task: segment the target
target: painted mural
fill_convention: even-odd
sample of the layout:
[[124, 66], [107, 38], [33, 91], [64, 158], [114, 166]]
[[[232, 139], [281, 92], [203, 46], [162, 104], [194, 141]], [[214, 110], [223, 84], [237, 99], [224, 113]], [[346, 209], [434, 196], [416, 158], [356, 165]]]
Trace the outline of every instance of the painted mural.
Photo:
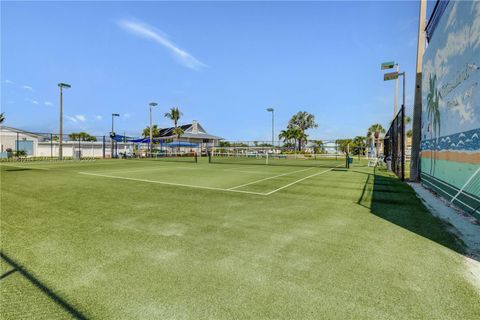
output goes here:
[[480, 1], [450, 1], [435, 29], [424, 55], [422, 87], [422, 133], [421, 156], [421, 175], [423, 183], [451, 202], [461, 207], [468, 212], [480, 218]]

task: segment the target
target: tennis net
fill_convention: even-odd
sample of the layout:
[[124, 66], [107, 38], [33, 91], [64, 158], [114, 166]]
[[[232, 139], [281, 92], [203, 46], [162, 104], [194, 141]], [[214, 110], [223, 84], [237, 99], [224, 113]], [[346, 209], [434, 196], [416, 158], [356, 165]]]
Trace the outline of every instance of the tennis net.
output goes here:
[[171, 152], [167, 153], [163, 152], [158, 152], [154, 153], [148, 153], [146, 159], [153, 160], [162, 161], [183, 162], [191, 162], [196, 163], [197, 161], [197, 156], [196, 152]]
[[346, 154], [267, 154], [252, 153], [248, 154], [242, 153], [221, 153], [209, 152], [209, 163], [228, 164], [264, 165], [281, 166], [293, 166], [316, 167], [324, 167], [328, 168], [343, 167], [347, 167], [347, 161], [348, 159]]

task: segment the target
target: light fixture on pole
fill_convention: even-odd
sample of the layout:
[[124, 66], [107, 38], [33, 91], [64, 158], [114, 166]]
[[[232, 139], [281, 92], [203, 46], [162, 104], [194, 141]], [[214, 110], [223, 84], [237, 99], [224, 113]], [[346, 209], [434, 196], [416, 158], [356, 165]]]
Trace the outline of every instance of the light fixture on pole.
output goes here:
[[63, 144], [62, 146], [63, 140], [63, 88], [67, 88], [65, 89], [71, 88], [71, 85], [64, 83], [58, 83], [58, 85], [60, 89], [60, 111], [59, 130], [59, 159], [62, 160], [63, 158], [63, 148], [62, 150]]
[[[406, 110], [405, 100], [406, 92], [405, 94], [406, 78], [406, 72], [401, 72], [395, 71], [397, 72], [393, 72], [384, 74], [384, 81], [394, 80], [398, 80], [398, 76], [402, 76], [403, 84], [402, 100], [401, 113], [401, 132], [400, 130], [401, 138], [401, 177], [402, 181], [404, 180], [405, 152], [405, 108]], [[393, 118], [395, 119], [397, 115]]]
[[150, 109], [150, 128], [149, 126], [150, 131], [149, 148], [150, 156], [151, 156], [153, 144], [152, 142], [153, 137], [152, 126], [152, 108], [158, 105], [156, 102], [151, 102], [149, 103]]
[[274, 143], [274, 108], [268, 108], [265, 110], [272, 113], [272, 151], [273, 153]]
[[112, 158], [116, 158], [116, 153], [114, 152], [115, 148], [115, 144], [114, 137], [115, 139], [114, 122], [114, 117], [118, 117], [121, 115], [117, 113], [112, 113], [112, 126], [110, 135], [111, 139], [111, 150]]
[[[395, 86], [394, 105], [394, 112], [393, 117], [395, 118], [398, 112], [398, 75], [397, 78], [387, 79], [384, 80], [395, 80]], [[393, 61], [389, 61], [381, 64], [381, 70], [393, 69], [395, 66], [396, 70], [397, 75], [399, 72], [399, 65]]]

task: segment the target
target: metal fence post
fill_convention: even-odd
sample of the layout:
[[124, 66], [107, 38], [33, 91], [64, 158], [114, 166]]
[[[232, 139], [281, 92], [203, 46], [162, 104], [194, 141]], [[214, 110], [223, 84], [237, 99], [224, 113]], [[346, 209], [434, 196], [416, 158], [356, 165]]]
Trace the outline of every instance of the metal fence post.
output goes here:
[[105, 159], [105, 141], [106, 143], [105, 139], [105, 136], [103, 136], [102, 143], [102, 158]]
[[50, 133], [50, 149], [51, 159], [49, 160], [53, 160], [53, 134]]
[[405, 105], [402, 105], [401, 122], [401, 172], [402, 170], [401, 176], [401, 180], [404, 181], [405, 179]]

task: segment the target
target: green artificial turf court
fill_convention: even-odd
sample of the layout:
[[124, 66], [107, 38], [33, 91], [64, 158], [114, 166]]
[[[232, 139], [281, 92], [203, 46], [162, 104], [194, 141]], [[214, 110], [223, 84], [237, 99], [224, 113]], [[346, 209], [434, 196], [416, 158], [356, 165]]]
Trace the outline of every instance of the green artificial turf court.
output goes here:
[[321, 165], [262, 165], [254, 163], [213, 164], [200, 157], [197, 162], [150, 160], [106, 160], [56, 163], [42, 162], [1, 164], [1, 319], [37, 318], [42, 319], [73, 318], [120, 319], [478, 319], [480, 315], [480, 293], [467, 279], [461, 243], [448, 233], [444, 225], [428, 213], [409, 186], [381, 168], [373, 169], [356, 159], [350, 169], [336, 163]]

